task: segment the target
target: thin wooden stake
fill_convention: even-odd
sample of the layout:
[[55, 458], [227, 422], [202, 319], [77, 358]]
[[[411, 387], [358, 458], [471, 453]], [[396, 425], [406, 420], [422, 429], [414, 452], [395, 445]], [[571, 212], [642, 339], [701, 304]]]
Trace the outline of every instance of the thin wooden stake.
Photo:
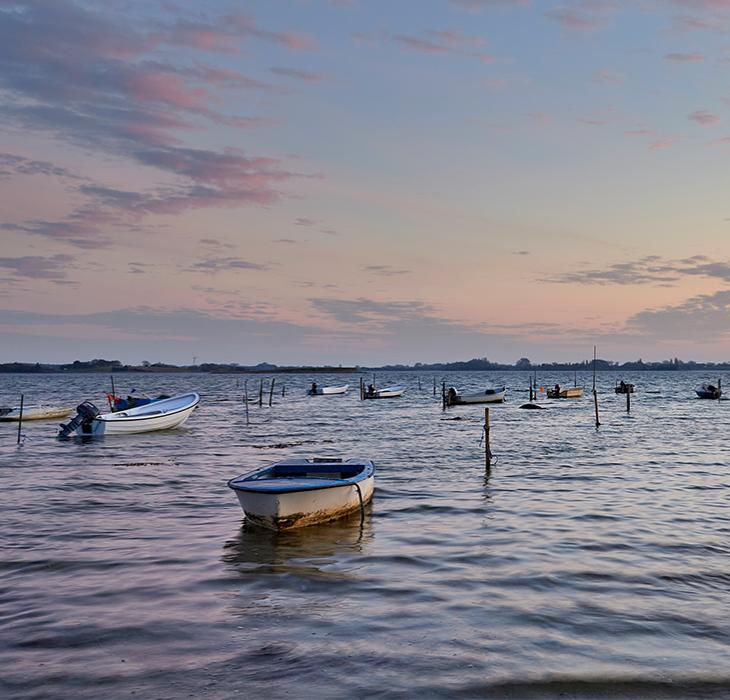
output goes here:
[[630, 392], [627, 387], [626, 396], [626, 409], [627, 413], [630, 413], [631, 407], [631, 399], [630, 401], [631, 392]]
[[248, 426], [250, 425], [249, 414], [249, 398], [247, 388], [248, 381], [247, 378], [244, 382], [244, 398], [246, 417], [246, 425]]
[[260, 408], [263, 404], [263, 379], [260, 379], [259, 398], [259, 406]]
[[17, 444], [20, 444], [21, 440], [21, 433], [23, 416], [24, 404], [24, 394], [21, 394], [19, 414], [18, 430], [17, 437]]
[[116, 396], [113, 375], [110, 375], [112, 392], [112, 399], [109, 400], [109, 403], [111, 412], [115, 412], [114, 404], [114, 400]]
[[490, 437], [490, 411], [488, 407], [485, 407], [484, 422], [484, 431], [485, 453], [485, 467], [487, 471], [490, 471], [492, 457]]
[[269, 397], [269, 402], [268, 404], [270, 408], [272, 406], [273, 394], [274, 392], [275, 378], [272, 378], [271, 383]]
[[595, 409], [595, 422], [596, 428], [600, 427], [598, 404], [597, 392], [594, 388], [593, 392]]
[[436, 378], [434, 375], [433, 380], [433, 396], [436, 396]]
[[445, 411], [447, 407], [447, 397], [445, 385], [445, 381], [442, 384], [442, 411]]
[[282, 395], [281, 393], [282, 398], [285, 397], [285, 384], [282, 384]]
[[533, 385], [532, 378], [530, 375], [529, 382], [529, 401], [532, 402], [533, 400]]

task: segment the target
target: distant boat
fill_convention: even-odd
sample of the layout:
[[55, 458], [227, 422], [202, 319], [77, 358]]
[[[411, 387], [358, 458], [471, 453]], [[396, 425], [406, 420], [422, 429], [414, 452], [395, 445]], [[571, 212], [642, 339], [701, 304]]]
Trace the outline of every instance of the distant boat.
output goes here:
[[228, 486], [235, 491], [246, 518], [252, 523], [275, 530], [291, 529], [328, 521], [341, 517], [361, 508], [371, 500], [374, 488], [374, 464], [369, 460], [350, 459], [344, 462], [340, 459], [290, 459], [243, 475], [229, 481]]
[[382, 388], [383, 389], [376, 389], [371, 385], [365, 389], [363, 396], [364, 399], [379, 399], [399, 397], [404, 393], [405, 389], [404, 385], [394, 385]]
[[142, 433], [174, 428], [183, 424], [189, 417], [200, 401], [199, 394], [191, 392], [123, 411], [101, 414], [91, 402], [85, 402], [77, 407], [77, 415], [66, 425], [62, 424], [58, 437], [66, 437], [74, 432], [81, 436], [94, 436]]
[[627, 394], [635, 392], [635, 388], [634, 384], [621, 382], [615, 386], [615, 394]]
[[552, 389], [547, 389], [547, 397], [552, 399], [563, 398], [578, 398], [584, 396], [584, 391], [583, 387], [568, 387], [560, 390]]
[[506, 387], [493, 388], [489, 388], [484, 391], [470, 394], [458, 394], [452, 386], [448, 391], [446, 397], [447, 406], [469, 404], [498, 403], [505, 401]]
[[337, 395], [346, 394], [349, 389], [349, 384], [339, 386], [317, 387], [315, 385], [307, 391], [307, 395], [313, 396], [318, 395]]
[[[63, 418], [73, 413], [73, 407], [47, 406], [23, 406], [22, 420], [46, 420]], [[16, 422], [20, 420], [20, 407], [0, 407], [0, 421], [14, 421]]]
[[718, 399], [721, 397], [722, 393], [720, 382], [718, 382], [718, 387], [711, 384], [704, 384], [694, 390], [699, 398], [704, 399]]

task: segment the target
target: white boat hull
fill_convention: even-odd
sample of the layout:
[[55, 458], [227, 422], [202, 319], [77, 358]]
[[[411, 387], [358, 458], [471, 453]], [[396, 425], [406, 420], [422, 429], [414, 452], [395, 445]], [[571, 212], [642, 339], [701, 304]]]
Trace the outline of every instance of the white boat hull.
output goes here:
[[505, 401], [506, 389], [489, 393], [482, 392], [473, 394], [465, 394], [459, 395], [452, 401], [452, 405], [469, 404], [500, 403]]
[[405, 387], [398, 385], [396, 386], [386, 387], [371, 394], [366, 393], [363, 398], [368, 399], [379, 399], [401, 397], [405, 390]]
[[307, 391], [307, 394], [312, 396], [317, 395], [339, 395], [346, 394], [349, 389], [349, 385], [342, 385], [344, 386], [332, 387], [326, 387], [318, 388], [314, 393], [311, 389]]
[[173, 397], [135, 408], [115, 413], [102, 414], [93, 419], [88, 425], [81, 424], [76, 430], [77, 435], [84, 436], [95, 436], [132, 434], [172, 429], [180, 426], [188, 419], [199, 403], [199, 397], [196, 393]]
[[[75, 411], [72, 407], [48, 407], [39, 406], [35, 407], [23, 407], [22, 420], [48, 420], [67, 417]], [[0, 414], [0, 421], [14, 421], [16, 422], [20, 420], [20, 407], [13, 407], [9, 412]]]
[[[329, 521], [343, 516], [360, 508], [360, 498], [356, 484], [344, 484], [336, 487], [286, 493], [262, 493], [242, 491], [236, 491], [239, 502], [247, 519], [256, 524], [274, 530], [290, 529]], [[362, 496], [363, 506], [372, 499], [374, 488], [374, 475], [358, 483]]]

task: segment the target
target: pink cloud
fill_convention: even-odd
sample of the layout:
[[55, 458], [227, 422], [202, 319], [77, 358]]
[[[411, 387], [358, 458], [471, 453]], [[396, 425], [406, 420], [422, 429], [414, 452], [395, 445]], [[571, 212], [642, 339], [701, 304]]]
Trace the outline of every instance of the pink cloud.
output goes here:
[[134, 73], [127, 81], [126, 85], [133, 99], [144, 102], [161, 102], [172, 106], [190, 109], [199, 108], [210, 100], [210, 96], [207, 90], [203, 88], [190, 88], [177, 76], [161, 72], [155, 72], [143, 73]]
[[545, 13], [547, 18], [557, 22], [566, 29], [580, 31], [592, 31], [600, 28], [604, 23], [604, 18], [573, 8], [561, 7], [557, 7]]
[[706, 144], [711, 147], [725, 146], [730, 145], [730, 136], [726, 136], [728, 137], [723, 137], [710, 142], [710, 143]]
[[718, 123], [721, 121], [720, 117], [706, 110], [699, 110], [688, 115], [688, 119], [704, 126]]
[[675, 138], [665, 138], [653, 142], [648, 146], [649, 150], [654, 151], [665, 150], [671, 147], [676, 143], [677, 139]]

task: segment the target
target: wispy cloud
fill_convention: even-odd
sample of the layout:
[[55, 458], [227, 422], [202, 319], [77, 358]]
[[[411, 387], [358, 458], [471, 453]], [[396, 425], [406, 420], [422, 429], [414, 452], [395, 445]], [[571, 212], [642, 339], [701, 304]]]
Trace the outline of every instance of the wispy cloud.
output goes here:
[[716, 124], [720, 122], [721, 120], [719, 116], [706, 110], [698, 110], [688, 115], [688, 119], [703, 126]]
[[327, 78], [324, 74], [305, 71], [300, 69], [281, 67], [273, 67], [269, 70], [274, 74], [306, 82], [321, 82]]
[[397, 268], [388, 265], [384, 265], [368, 265], [362, 268], [364, 272], [380, 276], [389, 277], [411, 274], [412, 271], [407, 269]]
[[652, 255], [634, 261], [615, 263], [605, 268], [598, 268], [560, 273], [542, 280], [546, 282], [562, 284], [597, 285], [643, 285], [674, 286], [684, 277], [698, 276], [716, 279], [730, 283], [730, 261], [713, 261], [702, 255], [676, 260], [668, 260]]
[[60, 280], [66, 278], [68, 269], [74, 260], [73, 256], [61, 254], [47, 257], [43, 256], [4, 257], [0, 258], [0, 268], [10, 270], [15, 276], [32, 279]]
[[704, 55], [697, 53], [687, 53], [673, 52], [665, 55], [664, 58], [667, 61], [681, 63], [699, 63], [704, 61], [705, 59]]
[[191, 272], [218, 273], [218, 272], [248, 270], [263, 271], [269, 268], [265, 265], [254, 263], [235, 257], [219, 257], [215, 258], [211, 257], [196, 262], [186, 269]]

